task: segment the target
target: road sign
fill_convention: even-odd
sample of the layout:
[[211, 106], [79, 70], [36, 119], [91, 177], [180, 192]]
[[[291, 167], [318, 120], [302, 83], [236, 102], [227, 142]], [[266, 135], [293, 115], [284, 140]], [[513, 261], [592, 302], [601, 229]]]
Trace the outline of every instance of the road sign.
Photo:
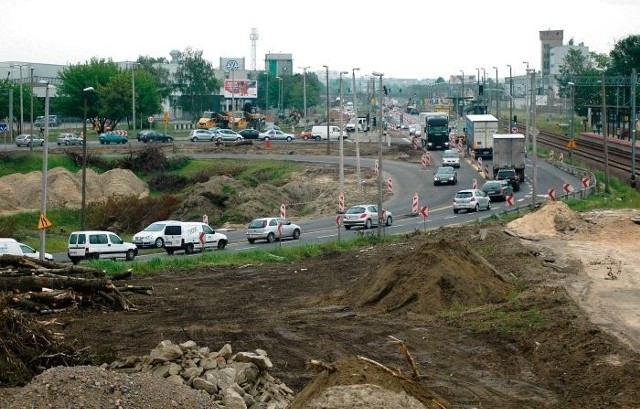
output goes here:
[[389, 177], [387, 186], [388, 190], [388, 193], [393, 193], [393, 181], [391, 177], [390, 179]]
[[37, 226], [38, 230], [46, 229], [52, 227], [52, 223], [51, 222], [46, 216], [46, 215], [41, 213], [39, 219]]
[[474, 178], [472, 182], [472, 189], [477, 189], [478, 183], [476, 179]]
[[423, 206], [420, 210], [420, 214], [424, 217], [428, 217], [428, 208], [427, 206]]
[[286, 218], [286, 206], [285, 204], [281, 204], [280, 209], [280, 217], [285, 218]]
[[4, 132], [8, 131], [8, 125], [5, 123], [0, 123], [0, 132]]
[[168, 124], [169, 122], [169, 114], [166, 110], [163, 114], [163, 122], [164, 124]]
[[412, 214], [416, 214], [418, 212], [419, 198], [418, 193], [416, 192], [413, 197], [412, 204]]
[[152, 116], [150, 116], [147, 118], [149, 123], [153, 123], [155, 120], [156, 119]]
[[551, 200], [555, 200], [555, 190], [554, 188], [550, 188], [548, 191], [548, 195]]
[[569, 183], [565, 183], [564, 185], [563, 183], [563, 189], [566, 193], [570, 193], [573, 189], [571, 185]]
[[374, 170], [376, 174], [378, 174], [379, 168], [379, 163], [377, 159], [376, 158], [374, 165]]
[[568, 149], [575, 149], [577, 145], [575, 139], [569, 139], [566, 145]]
[[345, 207], [344, 193], [340, 193], [339, 198], [339, 211], [340, 213], [344, 213]]
[[340, 227], [342, 219], [342, 216], [340, 215], [338, 215], [335, 220], [336, 225], [339, 227]]
[[582, 178], [581, 181], [584, 188], [588, 188], [590, 183], [590, 179], [586, 176]]
[[531, 130], [531, 135], [535, 137], [539, 135], [540, 133], [539, 129], [538, 129], [534, 127]]
[[282, 235], [282, 228], [283, 224], [280, 222], [279, 224], [278, 222], [277, 230], [279, 234], [280, 238]]
[[513, 198], [514, 197], [510, 195], [506, 197], [506, 201], [508, 206], [512, 206], [514, 202]]
[[519, 131], [517, 127], [516, 128], [515, 126], [511, 128], [511, 133], [518, 133], [518, 131]]

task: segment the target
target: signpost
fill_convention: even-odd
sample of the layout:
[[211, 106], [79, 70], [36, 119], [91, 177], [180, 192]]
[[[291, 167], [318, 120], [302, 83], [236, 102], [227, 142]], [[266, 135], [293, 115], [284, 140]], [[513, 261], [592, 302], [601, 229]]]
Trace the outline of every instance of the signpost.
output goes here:
[[428, 207], [426, 206], [422, 206], [420, 210], [420, 213], [423, 217], [423, 228], [426, 232], [426, 219], [428, 216]]
[[340, 242], [341, 231], [341, 227], [342, 217], [343, 216], [339, 215], [337, 216], [336, 217], [335, 222], [337, 226], [338, 232], [338, 239]]
[[147, 118], [149, 123], [150, 128], [148, 129], [151, 129], [152, 125], [155, 120], [156, 119], [152, 116], [150, 116]]

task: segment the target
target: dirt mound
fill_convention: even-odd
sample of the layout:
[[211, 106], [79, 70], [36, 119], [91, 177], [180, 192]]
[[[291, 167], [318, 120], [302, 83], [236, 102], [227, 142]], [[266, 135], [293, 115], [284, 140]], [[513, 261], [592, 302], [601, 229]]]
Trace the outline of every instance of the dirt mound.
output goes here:
[[363, 308], [378, 312], [410, 312], [416, 314], [432, 314], [457, 304], [467, 306], [472, 306], [503, 301], [512, 288], [491, 265], [463, 242], [449, 239], [443, 239], [433, 243], [429, 242], [422, 244], [409, 253], [391, 258], [373, 273], [361, 279], [345, 292], [342, 301], [356, 308]]
[[[25, 174], [13, 174], [0, 178], [0, 214], [9, 214], [22, 211], [29, 211], [39, 209], [41, 205], [42, 172], [36, 171]], [[87, 169], [86, 176], [86, 197], [87, 203], [96, 202], [115, 195], [145, 197], [149, 191], [147, 185], [128, 169], [113, 169], [98, 175], [92, 169]], [[80, 208], [82, 191], [82, 172], [73, 173], [61, 167], [47, 171], [47, 208]]]
[[559, 233], [574, 233], [582, 229], [586, 226], [578, 214], [571, 210], [564, 202], [548, 200], [542, 207], [535, 211], [513, 221], [507, 224], [507, 229], [511, 230], [519, 236], [538, 236], [551, 237], [555, 236]]

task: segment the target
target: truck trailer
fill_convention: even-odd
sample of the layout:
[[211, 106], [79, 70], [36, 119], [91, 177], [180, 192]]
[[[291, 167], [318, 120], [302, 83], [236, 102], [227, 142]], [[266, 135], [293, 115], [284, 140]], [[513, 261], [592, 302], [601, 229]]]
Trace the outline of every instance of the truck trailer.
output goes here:
[[[494, 179], [509, 178], [510, 183], [514, 186], [514, 191], [519, 191], [519, 184], [524, 181], [525, 169], [525, 149], [526, 139], [523, 134], [494, 134], [493, 139], [493, 158], [492, 162]], [[509, 175], [515, 175], [515, 180]]]
[[498, 119], [489, 114], [466, 115], [465, 138], [468, 150], [471, 152], [476, 160], [481, 157], [484, 159], [492, 159], [493, 153], [493, 135], [498, 134]]

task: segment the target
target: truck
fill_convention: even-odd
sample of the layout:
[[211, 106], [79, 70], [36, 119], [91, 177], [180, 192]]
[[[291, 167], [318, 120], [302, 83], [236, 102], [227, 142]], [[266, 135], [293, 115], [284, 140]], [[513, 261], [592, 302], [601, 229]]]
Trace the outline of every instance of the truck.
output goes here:
[[493, 134], [493, 158], [492, 162], [493, 170], [493, 178], [496, 180], [507, 180], [513, 187], [513, 191], [519, 191], [519, 184], [524, 181], [525, 163], [525, 149], [526, 139], [523, 134]]
[[419, 115], [421, 119], [423, 118], [424, 129], [421, 137], [422, 147], [428, 150], [434, 150], [439, 149], [444, 150], [449, 149], [449, 118], [447, 114], [442, 112], [421, 112]]
[[488, 114], [471, 114], [466, 116], [466, 124], [464, 130], [466, 146], [476, 160], [479, 158], [488, 159], [492, 159], [493, 155], [493, 135], [498, 134], [498, 119], [492, 115]]

